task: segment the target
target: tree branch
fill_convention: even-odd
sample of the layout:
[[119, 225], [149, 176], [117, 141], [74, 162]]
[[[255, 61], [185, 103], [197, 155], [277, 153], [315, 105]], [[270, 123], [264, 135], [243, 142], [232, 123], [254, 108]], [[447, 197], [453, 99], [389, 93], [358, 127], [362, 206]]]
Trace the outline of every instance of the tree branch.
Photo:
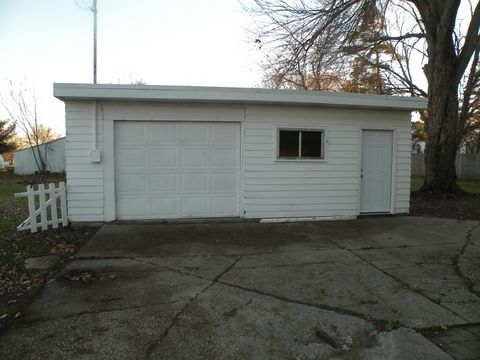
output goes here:
[[480, 47], [480, 38], [479, 34], [480, 24], [480, 3], [478, 3], [473, 13], [471, 20], [465, 39], [464, 45], [462, 50], [458, 56], [456, 63], [456, 78], [459, 82], [463, 75], [469, 63], [474, 51]]

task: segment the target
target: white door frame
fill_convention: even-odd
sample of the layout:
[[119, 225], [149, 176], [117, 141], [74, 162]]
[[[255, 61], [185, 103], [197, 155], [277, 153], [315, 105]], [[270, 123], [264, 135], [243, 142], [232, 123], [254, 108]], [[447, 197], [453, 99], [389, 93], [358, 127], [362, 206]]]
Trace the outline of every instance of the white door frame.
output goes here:
[[[243, 217], [243, 207], [241, 203], [241, 199], [243, 199], [242, 188], [242, 184], [241, 180], [243, 175], [242, 170], [242, 138], [241, 134], [242, 128], [242, 122], [226, 121], [193, 121], [187, 120], [185, 121], [141, 121], [141, 123], [171, 123], [178, 124], [176, 123], [187, 124], [209, 124], [213, 123], [220, 124], [233, 124], [237, 125], [238, 131], [239, 140], [238, 157], [238, 176], [237, 199], [237, 215], [227, 216], [230, 217]], [[118, 123], [123, 122], [133, 122], [131, 121], [127, 121], [114, 121], [114, 135], [115, 133], [115, 127]], [[115, 213], [117, 213], [117, 194], [115, 191]], [[116, 175], [116, 168], [115, 155], [114, 158], [114, 170]], [[115, 150], [116, 143], [114, 138], [114, 148]], [[115, 219], [118, 219], [117, 215]], [[159, 220], [163, 220], [160, 217]]]
[[[392, 131], [392, 155], [391, 178], [391, 189], [390, 210], [390, 214], [396, 214], [395, 210], [396, 204], [395, 200], [396, 198], [396, 176], [398, 141], [397, 139], [398, 135], [398, 129], [394, 127], [387, 127], [381, 126], [377, 127], [373, 126], [369, 126], [368, 128], [359, 128], [359, 135], [360, 139], [359, 146], [359, 162], [358, 177], [359, 181], [358, 186], [358, 201], [357, 212], [360, 216], [361, 203], [362, 181], [362, 171], [363, 165], [362, 161], [363, 157], [363, 131]], [[366, 212], [365, 215], [369, 215]]]
[[[116, 121], [135, 121], [158, 122], [166, 121], [183, 122], [215, 122], [236, 123], [240, 124], [240, 164], [239, 201], [240, 217], [244, 217], [244, 160], [244, 141], [245, 107], [233, 107], [197, 106], [191, 107], [158, 105], [158, 104], [140, 107], [134, 106], [122, 107], [126, 104], [109, 104], [105, 112], [102, 105], [103, 144], [102, 159], [104, 175], [103, 188], [104, 200], [104, 222], [117, 221], [116, 212], [115, 164], [114, 146], [114, 129]], [[114, 114], [117, 106], [122, 108], [122, 114], [123, 118], [118, 118]], [[142, 108], [148, 108], [149, 112], [142, 112]]]

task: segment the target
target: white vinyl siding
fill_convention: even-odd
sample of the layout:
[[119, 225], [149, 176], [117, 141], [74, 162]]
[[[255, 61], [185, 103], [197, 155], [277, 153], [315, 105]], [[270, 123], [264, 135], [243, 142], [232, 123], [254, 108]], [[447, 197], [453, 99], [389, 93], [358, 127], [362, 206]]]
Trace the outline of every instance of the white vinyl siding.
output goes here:
[[[91, 221], [104, 221], [103, 163], [96, 164], [90, 162], [90, 155], [91, 151], [94, 147], [93, 140], [93, 108], [93, 101], [77, 101], [75, 102], [66, 102], [66, 136], [65, 149], [67, 184], [67, 196], [68, 214], [70, 221], [76, 222]], [[99, 118], [96, 129], [97, 133], [97, 145], [100, 150], [103, 144], [102, 137], [103, 131], [99, 109], [97, 109], [97, 118]]]
[[[408, 121], [401, 122], [397, 125], [396, 140], [397, 145], [394, 149], [394, 156], [396, 156], [396, 166], [394, 175], [395, 177], [394, 181], [396, 181], [394, 202], [395, 206], [395, 213], [408, 213], [410, 204], [411, 174], [411, 153], [407, 153], [411, 150], [411, 137], [410, 120]], [[402, 115], [407, 119], [407, 114]]]
[[[99, 165], [90, 163], [90, 152], [93, 147], [93, 101], [66, 101], [67, 134], [66, 151], [69, 217], [71, 221], [108, 221], [117, 219], [115, 212], [114, 124], [119, 121], [168, 121], [235, 122], [241, 124], [240, 216], [252, 218], [290, 217], [355, 216], [359, 214], [361, 150], [362, 129], [393, 130], [393, 154], [394, 158], [392, 200], [394, 214], [408, 212], [410, 188], [410, 115], [409, 111], [352, 109], [259, 105], [237, 106], [215, 105], [192, 105], [115, 102], [99, 102], [97, 116], [97, 147], [102, 150], [102, 161]], [[324, 130], [324, 160], [283, 161], [277, 158], [277, 132], [279, 128], [315, 129]]]
[[[361, 137], [362, 129], [380, 129], [393, 130], [399, 152], [394, 149], [396, 177], [394, 192], [395, 213], [408, 212], [409, 198], [409, 185], [407, 193], [405, 184], [410, 183], [410, 168], [406, 161], [410, 155], [406, 149], [409, 145], [409, 114], [405, 112], [310, 108], [251, 106], [246, 109], [245, 140], [245, 184], [244, 203], [245, 217], [254, 218], [277, 217], [306, 217], [355, 216], [359, 214]], [[276, 130], [287, 126], [312, 129], [327, 129], [325, 141], [325, 162], [276, 162]]]

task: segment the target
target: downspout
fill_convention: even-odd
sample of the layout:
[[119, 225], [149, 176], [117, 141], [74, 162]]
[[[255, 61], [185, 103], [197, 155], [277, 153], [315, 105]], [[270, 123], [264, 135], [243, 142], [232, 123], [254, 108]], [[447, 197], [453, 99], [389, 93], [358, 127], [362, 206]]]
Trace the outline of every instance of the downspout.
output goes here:
[[94, 100], [93, 103], [93, 149], [96, 150], [97, 148], [97, 100]]
[[99, 149], [98, 151], [97, 144], [97, 100], [94, 100], [93, 103], [92, 115], [93, 121], [93, 132], [92, 149], [90, 153], [90, 162], [93, 163], [100, 163], [101, 161], [101, 153]]

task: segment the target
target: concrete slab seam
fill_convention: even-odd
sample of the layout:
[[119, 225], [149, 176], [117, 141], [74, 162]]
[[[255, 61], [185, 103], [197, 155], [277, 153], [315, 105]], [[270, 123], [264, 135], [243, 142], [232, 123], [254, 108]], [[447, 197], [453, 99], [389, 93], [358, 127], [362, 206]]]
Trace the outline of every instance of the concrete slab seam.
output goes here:
[[214, 279], [208, 281], [212, 281], [208, 285], [201, 290], [192, 298], [190, 300], [179, 312], [175, 314], [170, 325], [162, 332], [158, 340], [157, 340], [148, 347], [145, 357], [146, 360], [151, 359], [152, 355], [156, 348], [161, 342], [165, 338], [167, 337], [170, 331], [178, 322], [181, 316], [187, 309], [196, 299], [210, 288], [216, 283], [218, 282], [220, 278], [232, 269], [242, 258], [242, 256], [239, 256], [218, 275]]
[[[361, 261], [379, 271], [386, 276], [392, 279], [407, 289], [411, 291], [420, 295], [426, 299], [436, 304], [441, 307], [445, 310], [457, 316], [463, 320], [468, 324], [468, 320], [451, 310], [445, 307], [433, 299], [430, 298], [424, 294], [424, 293], [417, 289], [412, 289], [410, 285], [399, 278], [378, 267], [364, 258], [359, 255], [356, 251], [369, 250], [367, 249], [349, 249], [341, 245], [336, 242], [329, 236], [327, 236], [328, 240], [334, 244], [340, 249], [348, 252]], [[478, 224], [468, 231], [473, 231], [476, 227], [480, 225]], [[375, 247], [371, 250], [376, 249]]]
[[304, 302], [292, 299], [254, 289], [249, 288], [234, 284], [223, 281], [218, 281], [220, 284], [237, 289], [263, 296], [270, 297], [277, 300], [288, 303], [310, 307], [322, 310], [330, 311], [336, 313], [337, 315], [350, 316], [373, 323], [377, 328], [380, 327], [381, 328], [380, 324], [388, 323], [388, 320], [380, 319], [370, 319], [362, 313], [357, 312], [343, 308], [340, 308], [324, 304]]
[[438, 301], [424, 294], [421, 290], [414, 288], [408, 283], [396, 276], [391, 274], [384, 269], [382, 269], [371, 263], [359, 255], [352, 252], [358, 258], [363, 261], [370, 266], [381, 272], [392, 279], [396, 282], [403, 286], [407, 290], [422, 296], [427, 300], [434, 303], [442, 308], [447, 311], [457, 316], [463, 320], [467, 323], [469, 323], [469, 321], [454, 311], [444, 306]]

